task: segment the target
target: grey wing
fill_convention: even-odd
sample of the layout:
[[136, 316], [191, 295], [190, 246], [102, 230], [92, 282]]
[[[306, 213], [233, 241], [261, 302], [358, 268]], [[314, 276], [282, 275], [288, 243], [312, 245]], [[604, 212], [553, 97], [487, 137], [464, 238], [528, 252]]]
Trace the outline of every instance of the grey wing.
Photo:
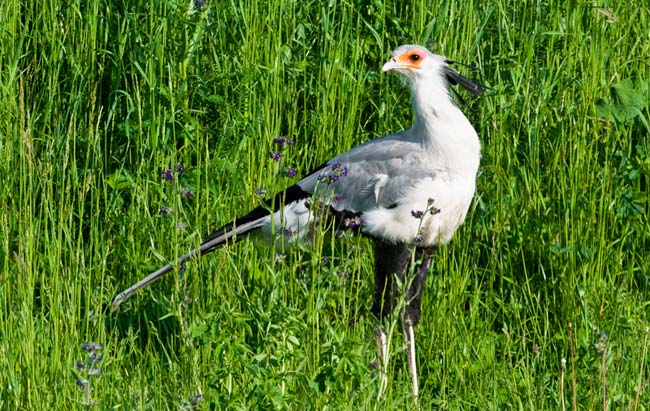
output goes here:
[[395, 207], [406, 192], [421, 179], [435, 176], [435, 165], [431, 163], [431, 157], [426, 155], [420, 144], [404, 139], [402, 133], [392, 135], [365, 143], [331, 159], [325, 167], [301, 180], [298, 184], [302, 189], [319, 197], [321, 201], [328, 204], [338, 211], [362, 212], [379, 207], [388, 208]]

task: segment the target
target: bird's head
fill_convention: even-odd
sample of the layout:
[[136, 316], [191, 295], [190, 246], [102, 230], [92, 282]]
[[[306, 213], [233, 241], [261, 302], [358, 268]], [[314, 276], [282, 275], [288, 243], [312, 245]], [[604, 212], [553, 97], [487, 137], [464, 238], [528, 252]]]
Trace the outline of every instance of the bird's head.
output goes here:
[[394, 71], [412, 80], [424, 75], [438, 73], [444, 64], [444, 58], [436, 55], [432, 53], [424, 47], [415, 45], [403, 45], [394, 50], [389, 61], [384, 64], [382, 71], [386, 72], [390, 71]]
[[484, 91], [484, 87], [462, 76], [449, 66], [455, 62], [442, 56], [434, 54], [424, 47], [416, 45], [403, 45], [394, 50], [389, 61], [384, 64], [382, 71], [386, 72], [393, 71], [400, 74], [410, 81], [412, 84], [422, 80], [428, 79], [441, 82], [446, 85], [449, 84], [454, 85], [458, 84], [475, 94], [479, 94]]

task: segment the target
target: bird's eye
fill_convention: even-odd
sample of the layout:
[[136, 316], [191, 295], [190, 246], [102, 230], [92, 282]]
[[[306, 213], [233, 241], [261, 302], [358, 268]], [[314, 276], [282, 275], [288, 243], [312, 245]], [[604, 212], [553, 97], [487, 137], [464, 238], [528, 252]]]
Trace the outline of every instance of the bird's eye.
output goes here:
[[409, 56], [409, 58], [412, 62], [416, 62], [420, 60], [420, 55], [414, 53]]

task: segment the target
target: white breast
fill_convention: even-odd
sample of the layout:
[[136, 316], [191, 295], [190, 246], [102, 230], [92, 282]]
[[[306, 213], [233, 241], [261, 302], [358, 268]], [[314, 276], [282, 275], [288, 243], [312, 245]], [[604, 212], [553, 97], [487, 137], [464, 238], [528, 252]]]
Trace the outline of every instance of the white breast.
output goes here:
[[[364, 233], [390, 241], [412, 243], [425, 246], [448, 242], [465, 218], [475, 190], [475, 179], [441, 177], [424, 179], [413, 187], [396, 208], [377, 208], [369, 210], [363, 214]], [[426, 213], [420, 218], [414, 217], [412, 211], [426, 211], [429, 199], [433, 199], [433, 207], [438, 210], [434, 214]]]

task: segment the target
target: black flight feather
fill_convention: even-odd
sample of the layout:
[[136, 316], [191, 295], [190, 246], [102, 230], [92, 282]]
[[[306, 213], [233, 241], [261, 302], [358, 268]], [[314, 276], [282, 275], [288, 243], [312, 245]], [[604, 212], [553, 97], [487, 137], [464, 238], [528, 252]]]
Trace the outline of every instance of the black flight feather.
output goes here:
[[[286, 205], [301, 200], [307, 200], [311, 198], [311, 194], [305, 191], [296, 184], [295, 184], [276, 194], [271, 201], [266, 200], [264, 205], [258, 206], [245, 215], [236, 219], [233, 223], [228, 223], [217, 229], [203, 239], [202, 245], [233, 230], [240, 226], [267, 216], [272, 212], [276, 212]], [[222, 244], [216, 244], [215, 246], [202, 251], [200, 255], [204, 255], [218, 248]], [[327, 164], [325, 163], [315, 168], [309, 175], [317, 172], [324, 168]], [[242, 236], [234, 239], [235, 242], [244, 237]]]

